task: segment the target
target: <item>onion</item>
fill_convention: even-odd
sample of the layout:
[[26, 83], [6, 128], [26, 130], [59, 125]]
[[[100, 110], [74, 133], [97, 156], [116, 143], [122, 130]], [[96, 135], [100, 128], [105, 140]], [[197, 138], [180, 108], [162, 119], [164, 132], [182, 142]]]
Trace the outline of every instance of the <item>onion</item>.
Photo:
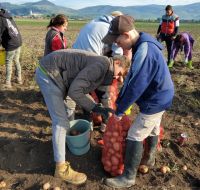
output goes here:
[[117, 142], [116, 141], [113, 145], [113, 149], [116, 151], [119, 151], [120, 149], [120, 144]]
[[164, 174], [171, 171], [169, 167], [167, 166], [162, 166], [160, 169], [160, 171]]
[[0, 188], [5, 188], [6, 186], [6, 182], [5, 181], [1, 181], [0, 184]]
[[183, 168], [183, 170], [187, 171], [186, 170], [188, 169], [186, 165], [184, 165]]
[[115, 165], [116, 167], [119, 163], [119, 159], [115, 156], [111, 156], [111, 160], [113, 167]]
[[146, 174], [149, 170], [149, 168], [145, 165], [140, 165], [139, 168], [139, 172], [143, 174]]
[[61, 190], [60, 187], [54, 187], [53, 190]]
[[48, 182], [43, 185], [43, 190], [47, 190], [50, 189], [50, 183]]

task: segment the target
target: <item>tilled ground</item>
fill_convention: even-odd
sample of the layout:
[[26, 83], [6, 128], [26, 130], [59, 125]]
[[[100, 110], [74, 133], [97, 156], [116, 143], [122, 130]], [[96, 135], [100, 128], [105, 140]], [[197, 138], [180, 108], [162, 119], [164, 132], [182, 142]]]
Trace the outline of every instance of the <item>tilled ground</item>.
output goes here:
[[[97, 142], [102, 136], [97, 127], [92, 133], [91, 142], [91, 149], [86, 155], [80, 156], [74, 156], [67, 150], [66, 158], [71, 162], [72, 167], [79, 171], [85, 172], [88, 177], [87, 183], [81, 186], [77, 186], [71, 185], [53, 177], [54, 167], [51, 137], [51, 122], [45, 105], [42, 96], [33, 81], [25, 80], [23, 87], [13, 83], [14, 86], [12, 90], [5, 90], [1, 84], [0, 95], [0, 180], [4, 180], [7, 185], [4, 189], [21, 190], [35, 190], [40, 189], [45, 182], [50, 182], [52, 187], [58, 186], [62, 189], [111, 189], [103, 184], [103, 178], [110, 176], [103, 169], [101, 161], [101, 149]], [[200, 189], [200, 172], [199, 168], [200, 162], [200, 146], [199, 142], [200, 122], [200, 93], [199, 89], [200, 85], [199, 81], [200, 75], [200, 63], [195, 63], [195, 69], [191, 71], [183, 66], [178, 62], [171, 71], [173, 79], [175, 84], [176, 92], [172, 108], [164, 114], [162, 124], [164, 128], [164, 136], [162, 152], [157, 153], [156, 166], [145, 175], [138, 173], [136, 184], [132, 189]], [[176, 141], [182, 132], [187, 132], [189, 138], [184, 146], [179, 146]], [[163, 174], [160, 171], [160, 166], [167, 165], [171, 168], [171, 173]], [[133, 119], [138, 111], [135, 105], [131, 118]], [[0, 66], [1, 76], [5, 75], [4, 66]], [[25, 73], [25, 78], [33, 78], [33, 75], [29, 75]], [[187, 165], [187, 171], [183, 170], [183, 165]], [[0, 82], [3, 84], [3, 78]], [[83, 116], [77, 113], [79, 117]]]

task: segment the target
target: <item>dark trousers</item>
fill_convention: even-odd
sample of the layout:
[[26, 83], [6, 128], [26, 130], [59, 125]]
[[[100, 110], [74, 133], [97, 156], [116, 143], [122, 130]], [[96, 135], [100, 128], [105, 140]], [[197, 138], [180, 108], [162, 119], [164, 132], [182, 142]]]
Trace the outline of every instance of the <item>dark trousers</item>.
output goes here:
[[167, 63], [169, 63], [172, 49], [172, 44], [173, 40], [172, 35], [170, 35], [160, 34], [159, 42], [160, 41], [162, 41], [160, 42], [165, 41], [167, 50]]

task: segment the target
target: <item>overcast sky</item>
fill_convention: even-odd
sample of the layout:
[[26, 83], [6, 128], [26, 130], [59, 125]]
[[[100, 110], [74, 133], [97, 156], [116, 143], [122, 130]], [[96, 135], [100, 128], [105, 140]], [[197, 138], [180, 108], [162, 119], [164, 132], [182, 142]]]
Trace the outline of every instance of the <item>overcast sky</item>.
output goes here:
[[[172, 5], [184, 5], [193, 3], [200, 2], [200, 0], [167, 0], [163, 1], [159, 0], [153, 0], [152, 2], [148, 0], [134, 0], [136, 1], [130, 0], [48, 0], [51, 2], [57, 5], [59, 5], [64, 6], [69, 8], [78, 9], [90, 6], [103, 5], [122, 6], [142, 5], [154, 4], [163, 5], [171, 4]], [[0, 2], [9, 2], [15, 4], [19, 4], [27, 2], [36, 2], [41, 0], [0, 0]]]

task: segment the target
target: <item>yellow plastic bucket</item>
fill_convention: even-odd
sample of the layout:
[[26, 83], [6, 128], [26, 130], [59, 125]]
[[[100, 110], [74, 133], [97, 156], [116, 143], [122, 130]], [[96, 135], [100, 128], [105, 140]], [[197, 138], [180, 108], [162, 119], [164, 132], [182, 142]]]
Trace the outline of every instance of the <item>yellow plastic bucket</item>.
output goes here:
[[5, 63], [6, 57], [6, 53], [4, 49], [0, 49], [0, 65], [4, 65]]

